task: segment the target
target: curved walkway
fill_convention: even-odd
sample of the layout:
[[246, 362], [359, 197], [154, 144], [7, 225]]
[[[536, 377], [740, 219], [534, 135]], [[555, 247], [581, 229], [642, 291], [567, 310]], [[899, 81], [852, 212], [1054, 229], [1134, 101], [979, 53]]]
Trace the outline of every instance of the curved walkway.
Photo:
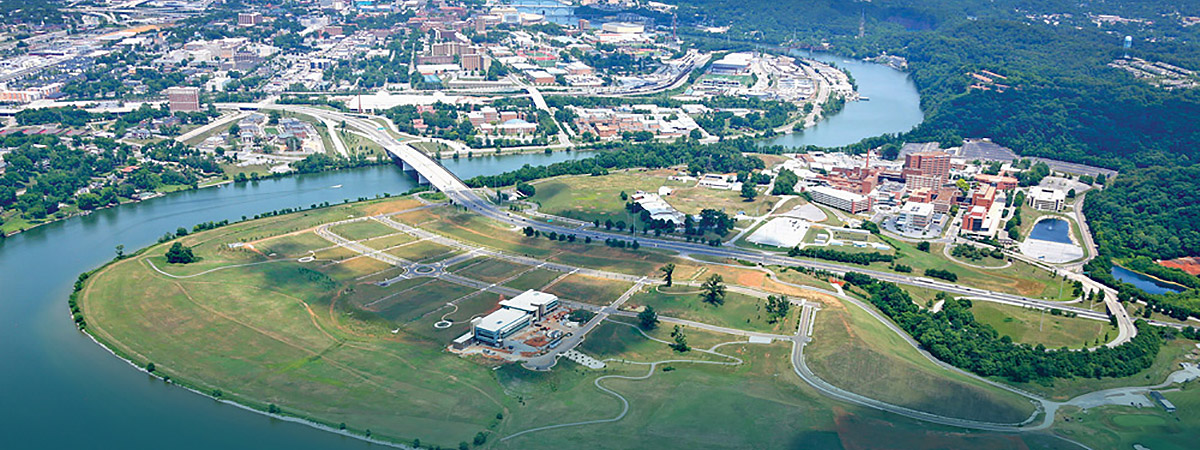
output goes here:
[[[743, 364], [744, 360], [737, 357], [716, 352], [717, 348], [727, 345], [738, 344], [750, 344], [750, 341], [732, 341], [715, 345], [707, 349], [692, 349], [696, 351], [727, 358], [734, 361], [712, 361], [688, 359], [675, 359], [646, 362], [631, 361], [611, 358], [602, 361], [607, 362], [619, 362], [634, 365], [645, 365], [650, 367], [646, 374], [637, 376], [623, 375], [607, 375], [596, 378], [593, 383], [600, 390], [616, 397], [622, 404], [622, 409], [615, 417], [543, 426], [525, 430], [504, 437], [499, 440], [504, 441], [530, 433], [568, 427], [614, 422], [619, 421], [627, 415], [630, 409], [630, 403], [626, 398], [616, 391], [601, 385], [602, 380], [611, 379], [642, 380], [650, 378], [655, 372], [658, 366], [663, 364], [678, 363], [704, 364], [734, 366]], [[670, 342], [649, 336], [636, 326], [620, 321], [609, 321], [631, 327], [650, 340], [669, 345]]]
[[233, 265], [223, 266], [188, 275], [177, 275], [168, 273], [157, 267], [155, 263], [150, 258], [143, 258], [142, 260], [148, 264], [152, 269], [161, 274], [170, 278], [183, 279], [191, 278], [204, 275], [218, 271], [227, 269], [252, 266], [288, 261], [293, 261], [293, 259], [280, 259]]

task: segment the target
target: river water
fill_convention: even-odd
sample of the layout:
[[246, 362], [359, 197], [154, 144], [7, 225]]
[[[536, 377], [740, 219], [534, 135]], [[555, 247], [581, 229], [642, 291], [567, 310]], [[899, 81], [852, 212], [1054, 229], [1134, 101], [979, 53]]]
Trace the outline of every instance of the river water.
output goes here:
[[920, 108], [920, 99], [915, 86], [908, 74], [883, 65], [854, 60], [829, 54], [794, 51], [793, 56], [832, 63], [841, 69], [848, 71], [855, 80], [860, 94], [870, 100], [847, 102], [843, 110], [800, 132], [785, 134], [764, 142], [768, 144], [795, 147], [813, 145], [824, 147], [837, 147], [855, 143], [863, 139], [889, 133], [900, 133], [908, 131], [922, 122], [924, 116]]
[[[123, 243], [130, 252], [153, 243], [165, 232], [211, 220], [233, 220], [267, 211], [407, 191], [415, 186], [414, 180], [391, 165], [298, 176], [177, 193], [135, 204], [130, 204], [39, 227], [0, 241], [0, 410], [0, 448], [151, 448], [198, 449], [259, 447], [300, 449], [367, 448], [362, 441], [259, 415], [173, 387], [137, 371], [111, 355], [73, 327], [65, 303], [77, 274], [96, 268], [114, 256], [114, 246]], [[462, 178], [514, 170], [525, 164], [541, 165], [590, 155], [583, 152], [447, 160], [443, 163]]]
[[[274, 210], [407, 191], [416, 184], [394, 166], [380, 166], [329, 173], [298, 176], [177, 193], [39, 227], [0, 242], [0, 386], [0, 449], [48, 448], [148, 448], [203, 449], [264, 448], [316, 449], [377, 447], [363, 441], [260, 415], [167, 385], [127, 366], [74, 328], [65, 303], [77, 274], [96, 268], [113, 257], [115, 245], [123, 244], [130, 252], [154, 243], [159, 236], [176, 228], [213, 220], [234, 219]], [[852, 70], [864, 94], [873, 97], [870, 103], [852, 104], [819, 128], [825, 146], [849, 143], [868, 136], [862, 124], [883, 121], [886, 115], [877, 105], [887, 105], [886, 97], [909, 98], [916, 109], [916, 91], [904, 75], [882, 66], [838, 62]], [[514, 170], [524, 164], [541, 165], [589, 155], [560, 152], [551, 155], [537, 154], [444, 161], [445, 166], [463, 178]], [[873, 128], [873, 133], [902, 131], [920, 120], [920, 113], [901, 108], [894, 112], [904, 117]], [[808, 132], [797, 143], [815, 143], [818, 132]]]

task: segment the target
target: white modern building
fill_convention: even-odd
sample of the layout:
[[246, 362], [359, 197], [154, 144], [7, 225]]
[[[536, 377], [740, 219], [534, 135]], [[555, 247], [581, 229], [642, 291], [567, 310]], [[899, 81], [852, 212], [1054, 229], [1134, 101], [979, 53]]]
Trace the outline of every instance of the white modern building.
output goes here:
[[673, 191], [668, 187], [665, 186], [659, 189], [660, 194], [650, 193], [639, 191], [630, 197], [640, 206], [650, 214], [650, 218], [654, 220], [659, 220], [668, 221], [678, 225], [683, 225], [685, 221], [685, 215], [669, 204], [660, 197], [664, 191], [668, 196]]
[[[496, 347], [504, 347], [506, 339], [516, 334], [534, 321], [543, 319], [548, 314], [556, 309], [559, 305], [559, 298], [552, 294], [532, 290], [528, 290], [517, 296], [500, 302], [500, 309], [491, 313], [484, 317], [473, 320], [471, 335], [476, 341]], [[462, 344], [456, 341], [456, 347]]]
[[897, 225], [900, 227], [906, 227], [910, 229], [924, 229], [931, 223], [934, 213], [934, 206], [932, 203], [914, 202], [906, 202], [901, 208], [899, 212], [899, 219]]
[[500, 302], [501, 308], [522, 311], [533, 316], [535, 320], [540, 320], [558, 307], [559, 301], [558, 297], [552, 294], [531, 290], [527, 291], [515, 297]]
[[1028, 197], [1029, 205], [1038, 210], [1051, 211], [1059, 211], [1063, 208], [1066, 198], [1066, 194], [1060, 190], [1037, 187], [1030, 190]]
[[498, 347], [503, 347], [505, 339], [515, 334], [530, 324], [531, 316], [528, 312], [512, 309], [502, 308], [484, 317], [473, 321], [472, 328], [474, 338], [480, 342]]
[[871, 201], [869, 197], [852, 192], [846, 191], [825, 186], [811, 187], [808, 191], [814, 202], [823, 204], [853, 213], [858, 213], [864, 211], [869, 210], [871, 206]]

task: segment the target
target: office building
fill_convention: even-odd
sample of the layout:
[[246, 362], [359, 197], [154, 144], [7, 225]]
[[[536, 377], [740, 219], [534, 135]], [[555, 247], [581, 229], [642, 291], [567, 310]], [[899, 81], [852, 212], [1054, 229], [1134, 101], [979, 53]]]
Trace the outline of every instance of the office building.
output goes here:
[[522, 311], [533, 316], [535, 320], [540, 320], [558, 307], [559, 303], [558, 297], [552, 294], [533, 290], [528, 290], [523, 293], [513, 298], [501, 301], [500, 305], [504, 308]]
[[988, 209], [981, 206], [972, 206], [969, 210], [963, 217], [961, 226], [962, 230], [978, 233], [987, 232], [986, 223]]
[[897, 225], [901, 227], [906, 227], [912, 229], [923, 229], [929, 226], [932, 221], [934, 213], [934, 205], [931, 203], [907, 202], [901, 208]]
[[1060, 190], [1037, 187], [1030, 190], [1028, 197], [1028, 204], [1032, 207], [1038, 210], [1049, 211], [1060, 211], [1065, 204], [1066, 196], [1064, 192]]
[[[476, 341], [497, 347], [504, 347], [506, 339], [516, 334], [533, 322], [544, 318], [559, 306], [559, 298], [552, 294], [532, 290], [528, 290], [517, 296], [500, 302], [500, 309], [491, 313], [484, 317], [472, 321], [472, 335]], [[456, 342], [456, 347], [461, 343]]]
[[259, 13], [238, 13], [238, 26], [254, 26], [263, 23], [263, 16]]
[[926, 187], [933, 188], [942, 187], [948, 180], [951, 163], [949, 154], [941, 151], [916, 152], [906, 156], [903, 172], [907, 189], [911, 190]]
[[199, 88], [195, 87], [172, 87], [167, 89], [169, 108], [171, 112], [193, 112], [200, 111], [199, 92]]
[[504, 347], [504, 340], [518, 332], [530, 324], [532, 317], [526, 312], [514, 309], [502, 308], [480, 319], [476, 319], [472, 324], [473, 336], [477, 341], [497, 347]]

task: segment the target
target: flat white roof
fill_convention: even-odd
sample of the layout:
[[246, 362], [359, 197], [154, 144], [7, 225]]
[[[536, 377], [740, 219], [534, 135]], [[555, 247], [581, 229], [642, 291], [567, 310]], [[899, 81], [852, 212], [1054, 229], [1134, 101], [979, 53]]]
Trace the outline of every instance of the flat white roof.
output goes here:
[[934, 211], [934, 206], [932, 203], [914, 202], [906, 202], [903, 206], [901, 211], [902, 213], [926, 216], [931, 215]]
[[500, 305], [504, 307], [522, 311], [536, 311], [539, 307], [547, 305], [558, 300], [558, 297], [552, 294], [533, 290], [528, 290], [523, 293], [515, 297], [501, 301]]
[[498, 333], [528, 317], [528, 312], [512, 309], [502, 308], [482, 318], [474, 327], [494, 333]]
[[793, 247], [800, 244], [810, 227], [810, 223], [802, 219], [786, 217], [778, 217], [772, 219], [749, 236], [747, 240], [754, 243], [785, 248]]
[[866, 201], [867, 197], [859, 194], [826, 186], [817, 186], [810, 188], [810, 191], [834, 197], [846, 201], [859, 202]]
[[1036, 188], [1030, 192], [1034, 199], [1046, 201], [1057, 201], [1064, 200], [1066, 196], [1065, 192], [1056, 189]]

